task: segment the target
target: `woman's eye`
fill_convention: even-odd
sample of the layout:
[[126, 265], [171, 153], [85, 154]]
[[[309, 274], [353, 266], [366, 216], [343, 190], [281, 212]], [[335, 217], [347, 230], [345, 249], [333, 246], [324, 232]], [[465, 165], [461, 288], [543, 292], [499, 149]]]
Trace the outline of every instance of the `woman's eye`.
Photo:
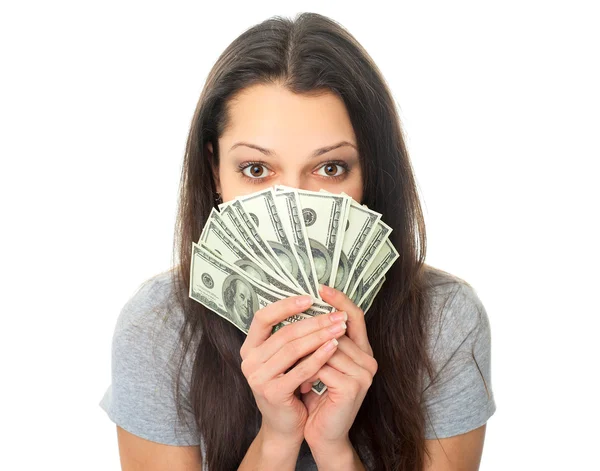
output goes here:
[[250, 178], [261, 178], [267, 176], [268, 170], [264, 165], [258, 164], [252, 164], [245, 167], [241, 172], [246, 176]]
[[333, 177], [341, 175], [345, 170], [341, 165], [333, 163], [328, 163], [330, 164], [326, 164], [319, 168], [317, 172], [319, 175]]

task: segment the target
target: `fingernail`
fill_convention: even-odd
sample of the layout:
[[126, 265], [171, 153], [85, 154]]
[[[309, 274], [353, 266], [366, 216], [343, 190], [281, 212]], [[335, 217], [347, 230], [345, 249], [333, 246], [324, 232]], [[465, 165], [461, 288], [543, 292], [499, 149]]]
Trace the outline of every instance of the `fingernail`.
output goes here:
[[336, 334], [344, 331], [347, 327], [346, 323], [344, 322], [340, 324], [336, 324], [330, 327], [329, 330], [331, 333]]
[[334, 294], [334, 290], [330, 287], [326, 285], [320, 284], [319, 287], [319, 291], [324, 294], [327, 295], [332, 295]]
[[348, 317], [347, 312], [343, 311], [339, 311], [338, 313], [337, 311], [331, 314], [330, 315], [330, 320], [333, 322], [342, 321], [347, 321]]
[[334, 349], [338, 345], [338, 341], [336, 339], [332, 339], [326, 343], [324, 347], [325, 352], [326, 351], [330, 351]]
[[300, 307], [307, 307], [311, 305], [312, 303], [312, 297], [307, 295], [308, 296], [304, 296], [296, 298], [296, 304]]

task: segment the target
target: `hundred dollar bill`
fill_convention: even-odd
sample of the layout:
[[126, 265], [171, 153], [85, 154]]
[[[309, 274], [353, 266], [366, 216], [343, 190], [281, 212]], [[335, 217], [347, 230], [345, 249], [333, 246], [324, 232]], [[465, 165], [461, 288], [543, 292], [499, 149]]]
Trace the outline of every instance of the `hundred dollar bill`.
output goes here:
[[319, 293], [318, 280], [306, 231], [297, 193], [293, 190], [287, 191], [277, 191], [275, 194], [275, 200], [283, 225], [295, 247], [296, 252], [301, 262], [307, 277], [309, 285], [315, 296], [319, 297]]
[[276, 274], [269, 269], [262, 266], [218, 225], [214, 218], [209, 218], [203, 230], [200, 240], [200, 244], [208, 246], [211, 251], [215, 252], [224, 260], [243, 269], [247, 273], [249, 277], [266, 284], [271, 285], [287, 293], [291, 296], [304, 294], [302, 292], [286, 283]]
[[357, 262], [352, 266], [349, 278], [343, 291], [349, 295], [353, 293], [359, 280], [363, 277], [365, 271], [376, 256], [379, 250], [387, 239], [392, 231], [391, 227], [386, 224], [382, 221], [378, 219], [376, 226], [368, 240], [365, 244], [365, 247]]
[[[243, 270], [222, 260], [212, 253], [205, 247], [192, 242], [191, 276], [189, 293], [189, 297], [200, 303], [234, 325], [243, 332], [247, 334], [254, 315], [259, 310], [272, 303], [286, 298], [262, 286], [247, 276]], [[302, 313], [288, 318], [283, 322], [290, 323], [324, 313], [309, 308]]]
[[364, 314], [368, 311], [386, 279], [384, 275], [363, 297], [358, 303], [358, 307], [362, 310]]
[[306, 274], [299, 259], [299, 257], [284, 228], [283, 222], [276, 205], [274, 192], [272, 188], [271, 188], [239, 198], [243, 207], [249, 215], [253, 222], [257, 227], [260, 234], [267, 243], [279, 262], [284, 268], [284, 273], [291, 275], [291, 279], [295, 281], [305, 292], [313, 295], [318, 296], [311, 288]]
[[397, 251], [389, 239], [386, 239], [384, 243], [378, 251], [376, 255], [368, 265], [355, 287], [353, 292], [349, 296], [355, 303], [362, 299], [368, 292], [390, 268], [393, 263], [395, 262], [399, 255]]
[[284, 266], [271, 247], [264, 239], [258, 230], [259, 223], [256, 217], [247, 213], [240, 200], [236, 198], [226, 204], [231, 206], [238, 216], [239, 220], [243, 222], [248, 233], [252, 235], [256, 242], [271, 261], [272, 265], [278, 269], [278, 272], [284, 275], [291, 280], [293, 284], [299, 286], [295, 279], [287, 273]]
[[[242, 268], [244, 276], [250, 278], [264, 288], [275, 294], [284, 298], [292, 296], [305, 295], [301, 291], [277, 280], [267, 273], [262, 272], [267, 276], [262, 276], [257, 277], [257, 270], [261, 270], [254, 264], [249, 264], [244, 260], [232, 263], [231, 257], [224, 257], [219, 251], [214, 249], [201, 240], [198, 245], [207, 250], [214, 256], [228, 264], [232, 264], [237, 267]], [[316, 313], [328, 313], [334, 310], [332, 306], [321, 299], [312, 296], [313, 303], [311, 307], [312, 311]]]
[[[288, 291], [288, 290], [280, 288], [281, 284], [280, 283], [270, 284], [262, 280], [255, 277], [251, 269], [249, 271], [247, 266], [242, 266], [238, 263], [233, 263], [234, 268], [238, 267], [243, 269], [242, 274], [272, 293], [283, 298], [288, 298], [291, 296], [298, 296], [306, 294], [296, 290]], [[311, 312], [318, 314], [335, 311], [335, 308], [321, 299], [311, 295], [313, 303], [311, 306]], [[230, 261], [224, 258], [217, 252], [213, 250], [207, 245], [201, 241], [198, 245], [209, 252], [220, 260], [228, 265], [232, 265]]]
[[339, 238], [343, 236], [342, 228], [344, 223], [343, 218], [343, 211], [344, 197], [340, 195], [314, 192], [302, 190], [297, 190], [299, 197], [314, 264], [319, 283], [331, 286], [332, 275], [337, 272], [337, 268], [340, 251], [336, 252], [336, 247]]
[[276, 272], [272, 266], [267, 264], [257, 256], [255, 252], [242, 240], [237, 230], [238, 237], [230, 228], [231, 224], [228, 225], [222, 215], [217, 210], [213, 208], [206, 223], [200, 238], [199, 243], [205, 236], [204, 230], [210, 221], [214, 222], [230, 239], [235, 241], [240, 248], [253, 260], [257, 263], [264, 269], [270, 270], [272, 274], [275, 274], [283, 282], [289, 282], [287, 278]]
[[334, 287], [339, 290], [343, 291], [348, 281], [352, 268], [356, 266], [360, 257], [364, 251], [368, 239], [377, 226], [377, 222], [381, 219], [381, 214], [363, 207], [363, 206], [350, 199], [348, 210], [347, 222], [345, 226], [345, 233], [342, 240], [341, 249], [338, 266], [334, 283]]
[[221, 219], [228, 228], [235, 236], [239, 243], [245, 246], [260, 260], [262, 264], [270, 268], [274, 271], [279, 273], [280, 270], [279, 265], [276, 265], [262, 248], [256, 241], [254, 237], [246, 228], [245, 222], [240, 219], [232, 206], [230, 205], [222, 207], [220, 214]]

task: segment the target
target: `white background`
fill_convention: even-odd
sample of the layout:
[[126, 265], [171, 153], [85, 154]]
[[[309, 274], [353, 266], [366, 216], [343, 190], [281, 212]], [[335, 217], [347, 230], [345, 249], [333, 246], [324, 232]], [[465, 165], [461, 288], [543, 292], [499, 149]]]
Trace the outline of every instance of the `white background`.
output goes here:
[[0, 333], [2, 432], [1, 469], [119, 470], [115, 427], [98, 404], [110, 382], [110, 341], [120, 309], [143, 280], [170, 267], [178, 181], [190, 120], [208, 72], [223, 49], [247, 28], [271, 16], [315, 10], [340, 22], [362, 43], [380, 67], [398, 103], [426, 213], [429, 263], [470, 281], [486, 307], [492, 328], [493, 387], [498, 409], [488, 424], [481, 470], [600, 469], [597, 452], [599, 412], [596, 378], [598, 359], [598, 176], [600, 108], [599, 16], [592, 2], [360, 2], [356, 3], [319, 1], [292, 2], [163, 2], [5, 2], [0, 9], [1, 79], [0, 96], [2, 327]]

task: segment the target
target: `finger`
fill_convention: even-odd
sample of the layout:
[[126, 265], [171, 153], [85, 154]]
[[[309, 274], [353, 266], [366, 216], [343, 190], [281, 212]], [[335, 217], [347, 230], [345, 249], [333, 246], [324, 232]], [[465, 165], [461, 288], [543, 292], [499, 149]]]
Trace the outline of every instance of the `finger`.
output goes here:
[[300, 390], [301, 394], [305, 394], [309, 392], [310, 391], [312, 387], [312, 383], [310, 382], [305, 382], [301, 385]]
[[358, 377], [364, 375], [366, 370], [364, 369], [350, 358], [347, 354], [339, 350], [339, 339], [338, 342], [338, 349], [332, 357], [328, 360], [327, 365], [331, 366], [340, 372], [346, 375], [354, 377]]
[[293, 391], [304, 382], [322, 368], [335, 352], [338, 344], [337, 340], [331, 339], [326, 342], [313, 352], [307, 360], [296, 366], [286, 374], [276, 380], [281, 388], [286, 391], [292, 390]]
[[366, 370], [373, 376], [375, 375], [378, 369], [378, 364], [375, 358], [370, 354], [360, 349], [353, 340], [346, 335], [345, 335], [337, 339], [339, 343], [338, 348], [338, 352], [342, 352], [352, 359], [357, 365]]
[[355, 390], [355, 388], [350, 388], [351, 384], [357, 383], [350, 378], [336, 369], [326, 364], [319, 369], [314, 377], [319, 379], [326, 385], [328, 389], [340, 391], [347, 393]]
[[[344, 330], [347, 326], [346, 322], [348, 318], [347, 313], [337, 311], [330, 314], [317, 315], [309, 319], [305, 319], [285, 326], [269, 337], [257, 350], [257, 354], [254, 358], [257, 362], [262, 363], [266, 362], [277, 352], [286, 345], [297, 339], [301, 338], [325, 328], [337, 326], [340, 322], [344, 323]], [[309, 353], [315, 350], [313, 348]]]
[[296, 296], [287, 298], [268, 305], [256, 312], [251, 323], [248, 333], [241, 350], [242, 358], [244, 358], [244, 352], [261, 344], [271, 335], [273, 326], [290, 316], [301, 313], [309, 307], [313, 302], [311, 296], [305, 295], [303, 296]]
[[[276, 377], [289, 369], [291, 371], [296, 368], [304, 369], [311, 360], [311, 354], [328, 341], [344, 335], [345, 327], [345, 322], [338, 322], [337, 324], [325, 328], [301, 338], [292, 341], [286, 344], [253, 373], [253, 380], [258, 383], [264, 382]], [[308, 357], [299, 362], [297, 361], [306, 355], [310, 355]], [[290, 369], [289, 368], [297, 362], [297, 365]]]
[[[339, 371], [352, 376], [360, 376], [364, 369], [372, 377], [376, 374], [378, 367], [377, 361], [372, 357], [363, 351], [350, 339], [345, 335], [338, 338], [338, 349], [334, 355], [327, 363], [329, 365], [335, 368]], [[312, 385], [316, 380], [320, 379], [317, 374], [301, 385], [301, 393], [311, 389]], [[349, 364], [348, 360], [358, 367], [360, 367], [360, 371], [355, 368], [355, 366]]]
[[340, 311], [344, 311], [348, 313], [348, 323], [347, 336], [351, 339], [364, 351], [372, 355], [372, 350], [368, 340], [365, 321], [363, 312], [347, 295], [340, 291], [325, 285], [320, 285], [319, 291], [323, 300], [331, 305]]

